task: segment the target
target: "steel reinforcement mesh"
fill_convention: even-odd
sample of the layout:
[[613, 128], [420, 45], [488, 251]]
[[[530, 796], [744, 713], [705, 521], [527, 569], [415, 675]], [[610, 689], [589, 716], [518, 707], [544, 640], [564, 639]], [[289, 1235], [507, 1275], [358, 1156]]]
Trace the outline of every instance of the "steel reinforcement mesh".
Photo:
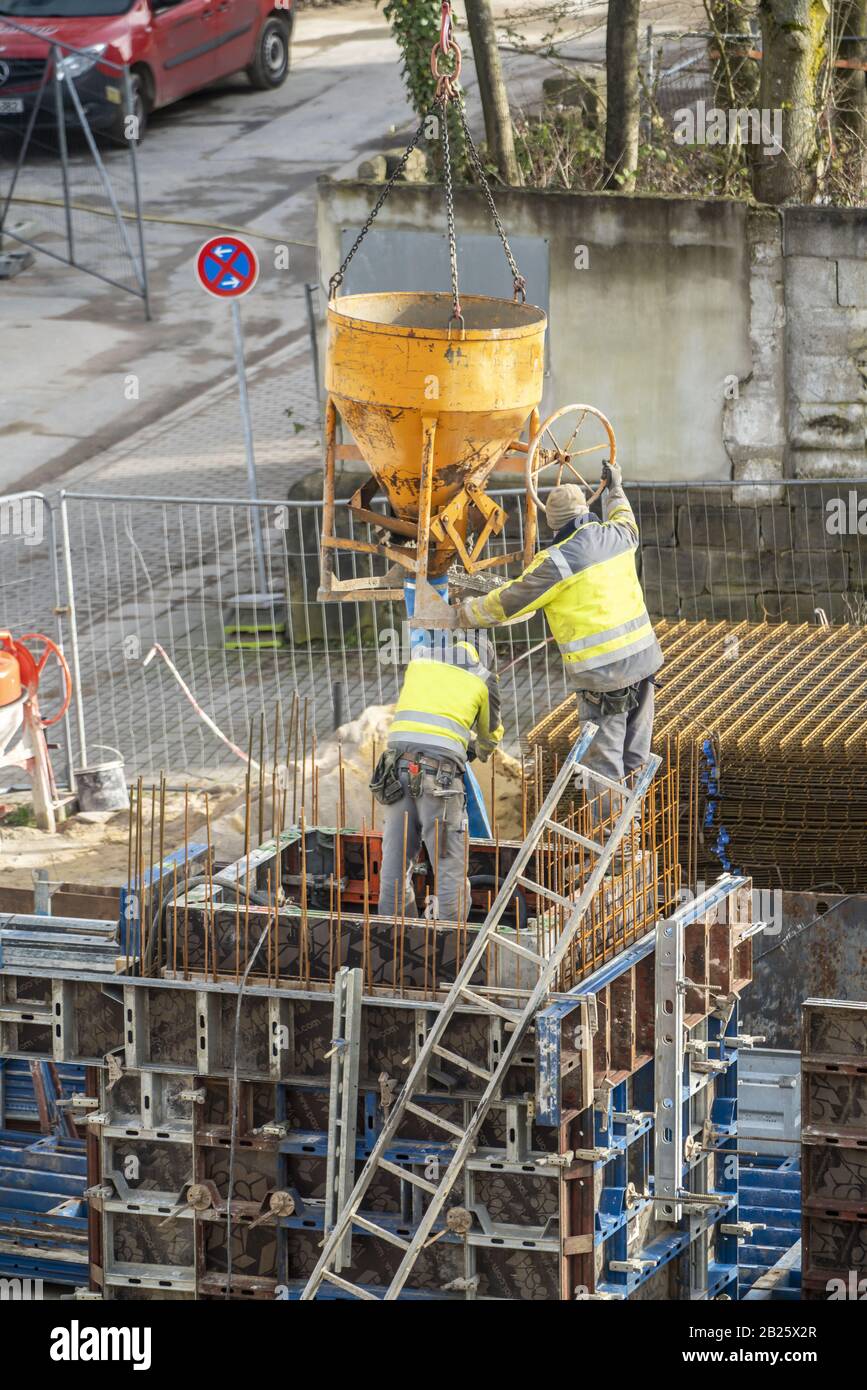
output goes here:
[[[666, 660], [658, 679], [654, 746], [673, 750], [680, 786], [680, 856], [687, 884], [716, 876], [722, 869], [735, 868], [754, 877], [762, 886], [795, 890], [816, 888], [858, 891], [867, 883], [867, 628], [855, 625], [825, 626], [741, 622], [661, 621], [656, 627]], [[574, 742], [579, 724], [575, 702], [570, 696], [530, 731], [529, 742], [550, 776], [556, 761]]]

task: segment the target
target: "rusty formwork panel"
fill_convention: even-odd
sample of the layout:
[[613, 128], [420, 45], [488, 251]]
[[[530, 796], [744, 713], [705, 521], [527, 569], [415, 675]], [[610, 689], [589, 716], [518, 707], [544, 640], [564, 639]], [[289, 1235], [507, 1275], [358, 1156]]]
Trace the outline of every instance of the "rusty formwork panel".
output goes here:
[[[330, 987], [341, 965], [361, 966], [366, 989], [432, 997], [451, 982], [521, 846], [512, 840], [466, 840], [466, 866], [472, 889], [468, 913], [453, 923], [418, 916], [436, 880], [426, 859], [417, 866], [414, 903], [408, 893], [402, 917], [393, 923], [376, 916], [380, 890], [381, 830], [306, 826], [302, 824], [275, 834], [215, 877], [210, 869], [186, 895], [181, 888], [172, 902], [149, 912], [144, 904], [142, 973], [187, 976], [194, 958], [211, 977], [240, 979], [266, 922], [271, 922], [254, 973], [268, 981]], [[646, 794], [628, 851], [618, 857], [591, 902], [582, 930], [563, 961], [558, 987], [567, 990], [645, 932], [658, 916], [674, 908], [681, 888], [677, 850], [678, 792], [676, 770], [670, 761], [663, 765]], [[557, 847], [545, 837], [527, 867], [535, 882], [562, 896], [580, 893], [593, 868], [593, 856], [580, 842]], [[504, 918], [524, 943], [545, 956], [564, 928], [565, 908], [546, 905], [543, 912], [532, 890], [518, 886]], [[477, 984], [522, 995], [532, 988], [531, 967], [508, 951], [490, 947]], [[564, 824], [585, 837], [610, 834], [617, 807], [589, 802], [577, 790], [559, 814]]]
[[[312, 978], [300, 986], [252, 975], [246, 985], [204, 970], [205, 933], [189, 937], [188, 979], [71, 972], [50, 964], [0, 971], [0, 1054], [63, 1058], [100, 1068], [99, 1094], [82, 1114], [90, 1141], [92, 1283], [106, 1298], [197, 1298], [295, 1298], [316, 1259], [323, 1231], [335, 1031], [333, 987]], [[735, 1142], [730, 1077], [692, 1071], [686, 1102], [695, 1191], [720, 1193], [719, 1203], [675, 1231], [656, 1222], [649, 1196], [649, 1136], [653, 1125], [652, 1008], [652, 932], [596, 967], [577, 990], [554, 1001], [545, 1022], [545, 1047], [528, 1037], [454, 1197], [474, 1218], [465, 1236], [443, 1230], [418, 1266], [406, 1296], [420, 1298], [571, 1299], [575, 1297], [689, 1297], [689, 1254], [700, 1242], [713, 1290], [731, 1284], [733, 1263], [718, 1225], [734, 1211], [736, 1183], [731, 1171], [717, 1171], [715, 1149]], [[742, 935], [750, 909], [749, 885], [742, 880], [717, 893], [734, 904], [730, 913], [697, 911], [687, 931], [689, 1037], [698, 1041], [727, 1034], [726, 1053], [735, 1058], [736, 996], [750, 976], [750, 943]], [[424, 1036], [436, 997], [395, 997], [366, 991], [361, 1006], [354, 1163], [364, 1159]], [[485, 1068], [502, 1044], [503, 1020], [469, 1006], [454, 1017], [447, 1044]], [[389, 1174], [375, 1193], [370, 1212], [399, 1239], [418, 1220], [418, 1187]], [[432, 1072], [425, 1104], [459, 1127], [480, 1083], [470, 1074], [455, 1077], [446, 1064]], [[387, 1281], [399, 1255], [389, 1243], [360, 1234], [354, 1238], [349, 1276], [373, 1288]], [[420, 1175], [444, 1153], [443, 1134], [420, 1123], [393, 1161]], [[595, 1017], [583, 1045], [575, 1048], [575, 1025], [592, 993]], [[229, 1097], [236, 1066], [239, 1086], [234, 1135]], [[396, 924], [367, 920], [368, 929], [395, 932]], [[348, 913], [349, 925], [363, 933], [365, 919]]]
[[[808, 890], [816, 884], [836, 884], [842, 892], [867, 887], [867, 629], [860, 626], [716, 622], [662, 621], [656, 627], [666, 660], [658, 679], [654, 747], [658, 752], [670, 745], [679, 767], [681, 820], [680, 856], [687, 882], [708, 881], [733, 865], [762, 883], [793, 890]], [[546, 763], [563, 754], [574, 739], [579, 720], [571, 697], [538, 723], [528, 736], [529, 747]]]
[[806, 999], [802, 1008], [802, 1287], [804, 1300], [862, 1299], [867, 1291], [867, 1002]]

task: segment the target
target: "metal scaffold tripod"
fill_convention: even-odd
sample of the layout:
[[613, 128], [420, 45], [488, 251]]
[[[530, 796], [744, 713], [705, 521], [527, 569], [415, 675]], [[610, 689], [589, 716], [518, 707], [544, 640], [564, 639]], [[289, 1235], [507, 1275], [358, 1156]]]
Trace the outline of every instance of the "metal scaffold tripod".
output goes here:
[[[472, 1153], [485, 1118], [495, 1101], [524, 1036], [556, 980], [559, 968], [581, 926], [615, 852], [627, 834], [661, 760], [654, 754], [639, 772], [631, 788], [587, 768], [581, 761], [598, 729], [588, 722], [561, 767], [434, 1022], [354, 1188], [326, 1238], [320, 1258], [300, 1298], [313, 1301], [324, 1279], [351, 1296], [372, 1301], [397, 1300], [468, 1157]], [[416, 1187], [430, 1199], [412, 1239], [407, 1241], [360, 1213], [363, 1200], [374, 1179], [386, 1172]], [[428, 1069], [436, 1057], [483, 1080], [486, 1085], [464, 1130], [414, 1100], [427, 1089]], [[470, 987], [491, 945], [512, 952], [538, 969], [538, 979], [522, 1010], [505, 1007]], [[550, 954], [543, 956], [521, 944], [501, 920], [517, 887], [523, 887], [566, 912], [563, 928]], [[468, 1005], [501, 1017], [510, 1030], [490, 1071], [443, 1045], [444, 1036], [458, 1008]], [[570, 781], [581, 774], [585, 787], [596, 784], [602, 793], [616, 793], [622, 807], [607, 838], [600, 842], [552, 819]], [[543, 841], [548, 845], [559, 841], [581, 846], [597, 859], [578, 897], [566, 897], [525, 876], [525, 869]], [[398, 1247], [404, 1253], [398, 1268], [381, 1296], [339, 1275], [352, 1227]], [[450, 1160], [436, 1183], [384, 1155], [404, 1137], [400, 1131], [409, 1115], [443, 1130], [455, 1148]]]

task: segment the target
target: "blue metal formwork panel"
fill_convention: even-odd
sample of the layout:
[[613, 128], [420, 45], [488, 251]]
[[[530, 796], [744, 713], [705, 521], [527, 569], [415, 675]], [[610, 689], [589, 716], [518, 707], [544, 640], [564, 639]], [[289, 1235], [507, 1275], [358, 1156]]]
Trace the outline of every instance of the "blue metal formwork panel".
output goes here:
[[[3, 1096], [3, 1113], [0, 1117], [0, 1127], [24, 1123], [39, 1124], [39, 1112], [29, 1063], [22, 1059], [0, 1060], [0, 1092]], [[67, 1099], [84, 1089], [85, 1079], [85, 1068], [79, 1065], [63, 1062], [55, 1064], [61, 1087], [61, 1097]]]
[[73, 1285], [85, 1285], [89, 1277], [87, 1208], [84, 1193], [87, 1183], [85, 1140], [50, 1137], [35, 1138], [17, 1131], [0, 1130], [0, 1270], [4, 1277], [38, 1278], [50, 1282]]
[[800, 1296], [800, 1259], [790, 1259], [781, 1267], [781, 1262], [801, 1239], [801, 1179], [799, 1158], [777, 1158], [764, 1154], [741, 1159], [739, 1167], [739, 1199], [741, 1220], [760, 1227], [741, 1246], [739, 1252], [739, 1295], [743, 1299], [760, 1279], [779, 1266], [771, 1289], [764, 1295], [775, 1300], [797, 1300]]

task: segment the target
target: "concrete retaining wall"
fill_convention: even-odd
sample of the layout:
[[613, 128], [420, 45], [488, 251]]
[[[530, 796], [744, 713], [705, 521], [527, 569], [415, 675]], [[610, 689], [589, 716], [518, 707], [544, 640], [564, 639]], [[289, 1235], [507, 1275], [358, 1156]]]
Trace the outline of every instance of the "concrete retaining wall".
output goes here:
[[[547, 249], [548, 285], [528, 285], [529, 297], [550, 304], [549, 366], [543, 410], [581, 399], [597, 406], [612, 418], [627, 479], [652, 480], [867, 477], [867, 210], [831, 208], [752, 209], [739, 202], [510, 190], [496, 194], [503, 221], [511, 234], [538, 239]], [[323, 286], [339, 263], [341, 234], [362, 225], [382, 185], [322, 180], [319, 187], [319, 245]], [[444, 226], [442, 190], [432, 185], [397, 185], [379, 215], [372, 236], [401, 229], [407, 237]], [[502, 260], [502, 295], [511, 295], [511, 281], [481, 194], [465, 188], [456, 197], [457, 226], [466, 234], [492, 233], [490, 257]], [[392, 284], [389, 258], [371, 256], [364, 288], [413, 289], [415, 284]], [[371, 263], [381, 283], [370, 284]], [[463, 290], [473, 292], [472, 280], [464, 277]], [[344, 289], [354, 288], [351, 267]]]

